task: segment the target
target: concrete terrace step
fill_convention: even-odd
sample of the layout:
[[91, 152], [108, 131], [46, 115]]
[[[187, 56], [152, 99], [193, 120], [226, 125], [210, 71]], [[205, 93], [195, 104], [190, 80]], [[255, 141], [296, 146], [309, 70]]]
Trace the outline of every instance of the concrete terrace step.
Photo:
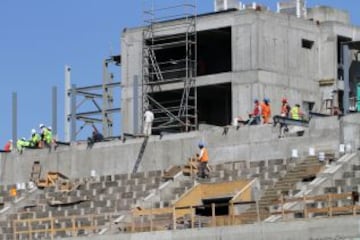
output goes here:
[[[322, 164], [315, 158], [307, 158], [302, 162], [297, 164], [287, 171], [285, 175], [276, 182], [272, 188], [265, 191], [260, 199], [258, 204], [260, 209], [266, 210], [265, 212], [265, 216], [262, 216], [261, 219], [265, 219], [268, 215], [266, 213], [270, 206], [274, 204], [278, 201], [280, 197], [282, 192], [288, 192], [293, 191], [296, 184], [309, 175], [308, 169], [312, 169], [314, 168], [320, 170]], [[250, 215], [256, 213], [256, 205], [253, 203], [245, 213]], [[257, 218], [255, 214], [252, 220], [250, 217], [247, 221], [251, 222], [251, 221], [255, 222]]]

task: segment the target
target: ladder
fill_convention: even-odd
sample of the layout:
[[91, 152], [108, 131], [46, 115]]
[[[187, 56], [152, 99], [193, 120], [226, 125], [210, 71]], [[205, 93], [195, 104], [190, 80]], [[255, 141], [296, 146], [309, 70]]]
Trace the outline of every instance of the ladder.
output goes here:
[[133, 174], [137, 172], [139, 166], [146, 148], [149, 137], [150, 136], [146, 136], [145, 135], [144, 140], [141, 146], [140, 151], [137, 158], [132, 172]]
[[161, 70], [157, 61], [156, 56], [154, 50], [155, 49], [150, 48], [148, 49], [149, 53], [148, 52], [149, 56], [149, 57], [151, 61], [152, 66], [154, 70], [154, 72], [156, 76], [158, 81], [162, 81], [164, 80]]

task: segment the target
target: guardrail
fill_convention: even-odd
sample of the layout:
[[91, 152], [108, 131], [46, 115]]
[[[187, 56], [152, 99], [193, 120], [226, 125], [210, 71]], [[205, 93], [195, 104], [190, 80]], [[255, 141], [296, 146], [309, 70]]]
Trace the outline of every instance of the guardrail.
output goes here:
[[[13, 240], [20, 239], [26, 235], [29, 240], [36, 239], [32, 234], [41, 233], [45, 233], [50, 239], [54, 239], [58, 233], [63, 232], [72, 236], [78, 236], [80, 231], [89, 231], [96, 232], [100, 229], [104, 227], [104, 225], [98, 225], [97, 223], [100, 218], [106, 219], [107, 223], [112, 221], [110, 220], [119, 215], [119, 213], [111, 213], [107, 214], [101, 214], [81, 215], [77, 215], [65, 217], [52, 217], [42, 218], [20, 219], [13, 220], [12, 224], [13, 228]], [[110, 226], [111, 229], [111, 223]]]
[[[311, 196], [306, 196], [294, 198], [289, 198], [287, 199], [282, 195], [279, 201], [275, 205], [276, 210], [272, 210], [271, 213], [273, 215], [281, 215], [283, 220], [290, 216], [289, 215], [293, 218], [296, 213], [305, 218], [309, 218], [315, 214], [319, 214], [331, 217], [335, 215], [357, 215], [360, 209], [360, 205], [356, 205], [359, 199], [359, 196], [357, 192], [346, 192], [348, 193], [331, 194], [327, 194]], [[297, 209], [286, 209], [288, 208], [286, 204], [290, 204], [291, 203], [297, 203]], [[317, 205], [320, 207], [309, 207], [307, 204]], [[339, 204], [337, 203], [342, 200], [346, 200], [344, 202], [345, 204]], [[346, 204], [350, 202], [352, 204]]]

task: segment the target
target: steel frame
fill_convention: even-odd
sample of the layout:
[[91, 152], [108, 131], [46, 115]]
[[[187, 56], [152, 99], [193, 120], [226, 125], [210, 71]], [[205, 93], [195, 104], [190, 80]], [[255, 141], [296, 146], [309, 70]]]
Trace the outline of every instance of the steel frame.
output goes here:
[[[76, 85], [70, 85], [70, 67], [66, 66], [65, 71], [65, 79], [66, 83], [65, 92], [66, 99], [65, 102], [70, 106], [65, 106], [65, 119], [66, 117], [65, 132], [70, 136], [65, 136], [65, 141], [75, 141], [77, 136], [83, 129], [87, 125], [97, 123], [102, 123], [102, 134], [106, 137], [113, 137], [113, 114], [117, 113], [120, 114], [121, 108], [118, 106], [114, 106], [114, 101], [113, 92], [115, 88], [121, 88], [121, 82], [114, 82], [114, 76], [109, 70], [109, 64], [114, 64], [116, 67], [121, 65], [121, 55], [116, 55], [108, 58], [103, 61], [103, 83], [98, 85], [94, 85], [82, 87], [76, 87]], [[83, 112], [79, 112], [80, 107], [86, 102], [91, 101], [94, 108]], [[82, 125], [77, 130], [76, 123], [78, 121], [82, 122]], [[81, 101], [79, 101], [78, 97], [82, 97]], [[101, 118], [97, 117], [101, 114]]]

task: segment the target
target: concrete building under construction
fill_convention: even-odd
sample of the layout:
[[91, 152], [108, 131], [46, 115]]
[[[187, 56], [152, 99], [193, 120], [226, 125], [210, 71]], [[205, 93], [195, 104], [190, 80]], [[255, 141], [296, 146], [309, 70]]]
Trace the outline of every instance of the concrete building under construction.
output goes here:
[[[22, 154], [15, 151], [0, 154], [0, 174], [1, 186], [0, 207], [0, 239], [160, 239], [302, 239], [359, 239], [360, 146], [359, 84], [360, 76], [359, 52], [360, 26], [352, 26], [348, 12], [328, 7], [307, 8], [304, 0], [278, 3], [277, 11], [271, 11], [265, 6], [254, 3], [247, 5], [234, 0], [215, 1], [215, 11], [197, 16], [196, 1], [190, 0], [165, 1], [153, 0], [144, 9], [145, 26], [123, 30], [121, 41], [122, 54], [104, 61], [104, 85], [79, 88], [67, 86], [67, 135], [70, 142], [55, 149], [25, 149]], [[270, 98], [274, 116], [279, 114], [281, 99], [287, 97], [291, 105], [300, 104], [306, 113], [307, 119], [276, 118], [279, 124], [242, 125], [232, 124], [235, 117], [247, 118], [256, 97], [260, 100], [266, 97]], [[87, 123], [102, 122], [105, 139], [89, 147], [85, 141], [76, 140], [75, 131], [78, 119]], [[122, 136], [113, 137], [111, 113], [121, 110], [113, 104], [111, 88], [121, 86]], [[200, 140], [209, 151], [209, 178], [203, 179], [196, 177], [199, 170], [196, 154]], [[76, 95], [87, 96], [99, 109], [85, 113], [77, 113], [74, 99]], [[155, 115], [153, 136], [142, 135], [143, 114], [150, 106]], [[107, 69], [109, 63], [121, 64], [122, 82], [114, 82]], [[279, 138], [279, 129], [288, 124], [288, 130], [283, 138]], [[94, 98], [104, 98], [103, 108], [94, 102]], [[96, 88], [104, 90], [102, 94], [89, 92]], [[92, 118], [92, 114], [103, 114], [101, 119]], [[66, 67], [66, 79], [69, 79], [70, 68]]]
[[[159, 9], [150, 10], [151, 18], [148, 26], [124, 30], [122, 38], [123, 60], [123, 72], [122, 77], [124, 85], [122, 100], [122, 110], [125, 117], [122, 125], [125, 132], [139, 132], [141, 127], [142, 110], [148, 102], [156, 108], [159, 117], [158, 128], [165, 130], [179, 122], [186, 129], [196, 128], [197, 122], [221, 126], [230, 124], [233, 118], [239, 116], [245, 117], [252, 107], [253, 99], [268, 97], [272, 100], [273, 109], [279, 109], [281, 97], [288, 97], [292, 105], [299, 102], [307, 112], [312, 111], [329, 113], [333, 107], [339, 107], [342, 111], [347, 112], [355, 107], [356, 87], [359, 78], [358, 43], [349, 43], [360, 38], [360, 28], [350, 24], [349, 16], [346, 12], [328, 7], [317, 7], [308, 9], [306, 14], [298, 16], [268, 11], [266, 7], [255, 4], [249, 7], [245, 6], [241, 9], [232, 9], [195, 16], [186, 13], [178, 19], [162, 22], [164, 12]], [[183, 114], [183, 108], [187, 108], [188, 114]], [[167, 120], [164, 115], [169, 115]], [[186, 102], [183, 96], [187, 96]]]

